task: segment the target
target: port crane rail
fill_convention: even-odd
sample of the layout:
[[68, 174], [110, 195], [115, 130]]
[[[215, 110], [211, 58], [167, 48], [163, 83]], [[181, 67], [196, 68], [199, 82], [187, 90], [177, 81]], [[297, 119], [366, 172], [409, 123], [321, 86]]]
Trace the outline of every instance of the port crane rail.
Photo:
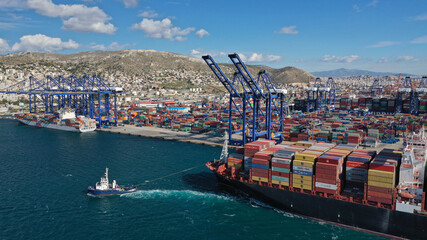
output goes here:
[[[90, 76], [85, 75], [81, 78], [74, 76], [67, 77], [61, 76], [56, 77], [48, 76], [39, 80], [32, 76], [7, 87], [0, 89], [0, 93], [9, 94], [28, 95], [29, 103], [29, 113], [37, 113], [40, 105], [44, 106], [44, 113], [53, 113], [63, 108], [68, 108], [75, 109], [76, 115], [82, 115], [97, 120], [100, 127], [104, 124], [110, 124], [117, 125], [117, 94], [122, 93], [124, 88], [114, 86], [98, 76], [94, 75]], [[110, 111], [114, 111], [114, 118], [112, 118]], [[111, 102], [111, 96], [112, 94], [113, 102]]]

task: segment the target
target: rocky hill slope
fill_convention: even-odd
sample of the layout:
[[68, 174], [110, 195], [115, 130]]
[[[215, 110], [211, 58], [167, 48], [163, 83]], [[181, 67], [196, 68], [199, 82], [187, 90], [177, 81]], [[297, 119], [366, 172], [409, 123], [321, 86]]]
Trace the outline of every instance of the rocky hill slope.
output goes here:
[[[161, 52], [153, 50], [120, 50], [118, 51], [92, 51], [73, 54], [33, 53], [23, 53], [4, 55], [0, 55], [0, 70], [5, 70], [11, 67], [19, 71], [27, 72], [42, 67], [44, 70], [49, 69], [53, 72], [61, 70], [60, 74], [71, 74], [75, 75], [94, 74], [98, 74], [102, 76], [120, 76], [127, 81], [131, 81], [139, 78], [147, 80], [146, 76], [151, 74], [148, 80], [154, 80], [157, 78], [168, 78], [168, 73], [173, 73], [172, 76], [181, 76], [180, 80], [192, 77], [184, 74], [189, 73], [200, 79], [200, 84], [209, 78], [212, 82], [216, 81], [215, 76], [203, 60], [179, 54], [167, 52]], [[247, 65], [253, 77], [257, 77], [257, 73], [262, 69], [266, 70], [277, 82], [286, 84], [295, 82], [304, 83], [314, 79], [313, 75], [298, 68], [290, 67], [275, 69], [266, 66], [254, 65]], [[231, 77], [234, 71], [234, 67], [230, 64], [220, 64], [220, 66], [227, 75]]]

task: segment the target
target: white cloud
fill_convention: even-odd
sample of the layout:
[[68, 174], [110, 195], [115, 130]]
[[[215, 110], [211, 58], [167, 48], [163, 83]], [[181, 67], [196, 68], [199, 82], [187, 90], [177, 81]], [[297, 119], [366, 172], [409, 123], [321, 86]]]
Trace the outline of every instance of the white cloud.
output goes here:
[[297, 34], [300, 32], [295, 29], [296, 27], [294, 24], [293, 26], [283, 27], [282, 27], [278, 33], [285, 34]]
[[138, 16], [146, 18], [154, 18], [158, 17], [158, 13], [153, 10], [146, 10], [148, 11], [141, 12]]
[[379, 1], [380, 0], [374, 0], [369, 3], [368, 4], [367, 6], [376, 7]]
[[190, 56], [201, 59], [201, 56], [206, 55], [210, 55], [215, 58], [216, 57], [223, 57], [227, 55], [225, 52], [219, 51], [208, 51], [204, 49], [192, 49], [190, 52]]
[[0, 38], [0, 53], [4, 53], [10, 51], [10, 47], [7, 42], [6, 40]]
[[427, 13], [426, 13], [413, 17], [413, 20], [418, 21], [423, 21], [427, 20]]
[[357, 13], [361, 12], [360, 11], [360, 7], [356, 4], [353, 5], [353, 10]]
[[200, 30], [196, 32], [196, 35], [200, 37], [201, 38], [205, 36], [209, 36], [210, 35], [209, 32], [204, 29], [200, 29]]
[[182, 41], [186, 40], [185, 36], [191, 32], [195, 30], [195, 29], [191, 27], [184, 29], [178, 27], [174, 27], [170, 19], [166, 18], [160, 21], [158, 21], [151, 19], [144, 18], [141, 22], [133, 25], [132, 29], [144, 31], [149, 38], [166, 39], [172, 41]]
[[400, 42], [390, 41], [381, 41], [377, 43], [366, 47], [369, 48], [378, 48], [390, 46], [396, 45], [400, 44]]
[[385, 63], [389, 62], [388, 58], [384, 57], [382, 57], [378, 59], [377, 63]]
[[5, 8], [20, 8], [25, 7], [26, 3], [25, 2], [27, 1], [23, 0], [0, 0], [0, 7]]
[[320, 61], [325, 62], [343, 63], [351, 63], [360, 59], [362, 57], [355, 55], [345, 56], [341, 57], [337, 56], [324, 55], [324, 57], [320, 59]]
[[25, 35], [20, 38], [20, 42], [18, 42], [13, 45], [11, 50], [14, 52], [54, 52], [63, 50], [68, 49], [76, 49], [80, 46], [75, 41], [71, 40], [64, 42], [59, 38], [54, 38], [41, 34], [37, 34], [35, 35]]
[[28, 8], [35, 10], [39, 14], [50, 17], [57, 17], [62, 19], [63, 23], [63, 29], [68, 30], [80, 32], [93, 32], [100, 33], [113, 34], [117, 29], [114, 25], [107, 22], [112, 19], [103, 11], [97, 7], [88, 7], [84, 5], [78, 4], [69, 5], [63, 4], [58, 5], [53, 3], [52, 0], [28, 0], [27, 4]]
[[427, 43], [427, 35], [423, 36], [416, 38], [415, 39], [411, 41], [411, 43], [418, 44], [422, 44]]
[[263, 54], [259, 53], [252, 53], [248, 60], [246, 61], [251, 62], [266, 62], [270, 63], [273, 62], [277, 62], [283, 59], [282, 58], [282, 57], [274, 55], [269, 55], [263, 56]]
[[136, 7], [138, 4], [138, 0], [118, 0], [124, 3], [125, 7]]
[[396, 62], [405, 62], [403, 61], [415, 62], [419, 60], [413, 56], [400, 56], [396, 58]]
[[104, 44], [94, 45], [89, 48], [96, 50], [105, 51], [119, 50], [124, 49], [124, 48], [129, 46], [129, 44], [120, 45], [120, 44], [116, 42], [112, 42], [110, 45], [106, 46]]

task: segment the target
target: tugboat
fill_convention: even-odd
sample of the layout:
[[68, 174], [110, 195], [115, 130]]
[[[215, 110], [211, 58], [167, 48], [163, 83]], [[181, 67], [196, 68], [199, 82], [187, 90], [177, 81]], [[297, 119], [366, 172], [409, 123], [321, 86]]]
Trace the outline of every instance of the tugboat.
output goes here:
[[135, 192], [137, 188], [134, 186], [127, 187], [123, 187], [119, 186], [116, 182], [116, 180], [113, 180], [112, 184], [109, 183], [108, 174], [108, 168], [106, 168], [105, 177], [101, 177], [101, 178], [100, 182], [97, 182], [95, 186], [89, 186], [88, 189], [88, 195], [97, 196], [106, 196], [119, 195], [128, 193]]

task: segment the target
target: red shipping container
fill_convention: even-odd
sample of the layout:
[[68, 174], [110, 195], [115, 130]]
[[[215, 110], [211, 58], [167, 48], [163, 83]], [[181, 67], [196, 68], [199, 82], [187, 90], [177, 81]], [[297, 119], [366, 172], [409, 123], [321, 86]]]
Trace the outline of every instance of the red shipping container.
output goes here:
[[269, 165], [269, 161], [267, 160], [255, 158], [253, 158], [252, 161], [253, 164], [257, 164], [270, 166]]
[[268, 160], [268, 162], [271, 158], [272, 157], [271, 154], [262, 152], [257, 152], [256, 154], [255, 152], [254, 158], [263, 159]]
[[290, 164], [286, 164], [282, 163], [272, 162], [272, 167], [276, 167], [290, 169]]
[[391, 199], [384, 198], [380, 198], [372, 196], [368, 196], [368, 200], [370, 201], [383, 203], [386, 204], [392, 204], [392, 199], [390, 198]]
[[338, 191], [336, 190], [327, 189], [323, 188], [315, 187], [315, 191], [318, 192], [326, 193], [331, 194], [338, 194]]
[[372, 163], [369, 165], [369, 169], [380, 170], [382, 171], [395, 172], [395, 165], [383, 165]]
[[337, 158], [323, 157], [319, 157], [318, 159], [318, 163], [325, 163], [334, 164], [336, 165], [340, 163], [341, 161], [342, 160]]
[[279, 172], [275, 171], [272, 171], [272, 175], [275, 176], [285, 177], [289, 178], [290, 176], [290, 174], [288, 173]]
[[253, 168], [252, 169], [252, 176], [256, 176], [261, 177], [268, 178], [268, 170]]
[[347, 161], [346, 166], [349, 167], [359, 168], [363, 169], [367, 169], [369, 168], [369, 164], [368, 163], [364, 163], [358, 162]]
[[337, 184], [337, 180], [336, 178], [334, 179], [320, 178], [316, 176], [316, 182], [331, 184], [335, 185]]
[[393, 188], [385, 188], [373, 186], [368, 186], [368, 192], [373, 192], [371, 191], [377, 192], [386, 193], [390, 194], [393, 193]]
[[391, 193], [384, 193], [372, 191], [368, 191], [368, 196], [370, 196], [382, 198], [392, 198], [393, 196], [393, 194]]
[[328, 175], [337, 176], [338, 174], [338, 170], [321, 169], [316, 169], [316, 175], [319, 174]]
[[317, 171], [319, 169], [332, 170], [336, 171], [339, 167], [339, 166], [334, 164], [322, 163], [318, 162], [317, 164], [316, 162], [316, 167]]
[[244, 161], [242, 159], [232, 158], [234, 157], [229, 157], [228, 160], [228, 162], [235, 163], [241, 163]]
[[260, 151], [262, 147], [262, 145], [261, 144], [257, 144], [253, 142], [254, 143], [251, 143], [245, 144], [244, 148], [246, 149], [244, 150], [250, 150], [248, 149]]

